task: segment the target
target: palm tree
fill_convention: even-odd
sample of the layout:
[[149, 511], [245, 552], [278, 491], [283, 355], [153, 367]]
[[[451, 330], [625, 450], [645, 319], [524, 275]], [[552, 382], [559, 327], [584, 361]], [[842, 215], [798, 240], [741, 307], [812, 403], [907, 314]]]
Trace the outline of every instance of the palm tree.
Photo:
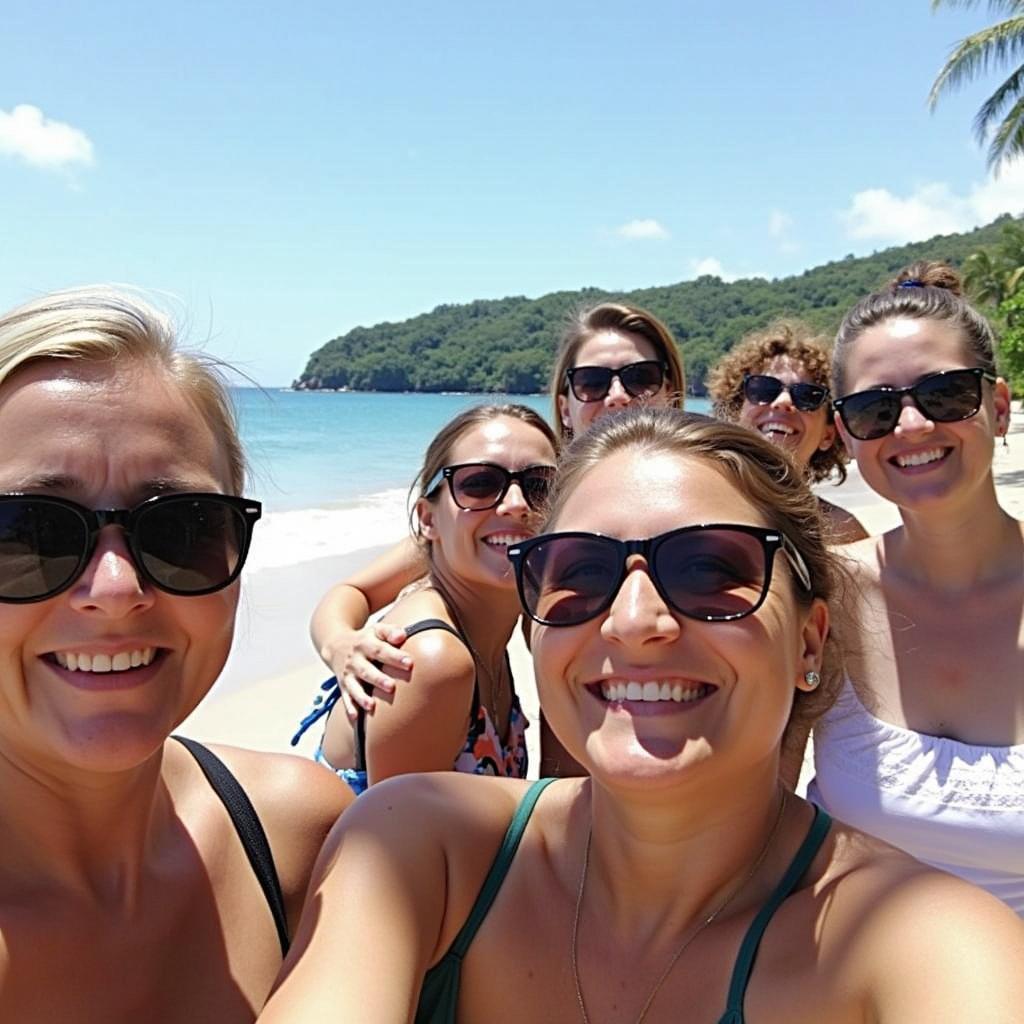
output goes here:
[[[931, 88], [928, 101], [933, 110], [942, 93], [956, 88], [986, 72], [993, 66], [1010, 64], [1013, 69], [1008, 77], [982, 105], [975, 117], [974, 130], [980, 143], [988, 142], [988, 166], [996, 171], [1005, 160], [1024, 153], [1024, 64], [1017, 63], [1024, 54], [1024, 0], [984, 0], [991, 11], [1006, 13], [1006, 18], [963, 39], [954, 48]], [[932, 0], [933, 11], [943, 7], [973, 8], [982, 0]]]

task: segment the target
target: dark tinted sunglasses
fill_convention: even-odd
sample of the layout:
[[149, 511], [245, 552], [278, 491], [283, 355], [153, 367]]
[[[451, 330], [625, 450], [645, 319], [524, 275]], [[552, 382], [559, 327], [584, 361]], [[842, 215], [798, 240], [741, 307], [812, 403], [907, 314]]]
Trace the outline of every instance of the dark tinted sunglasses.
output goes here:
[[425, 492], [428, 496], [434, 492], [443, 480], [447, 480], [451, 495], [457, 506], [466, 510], [487, 510], [501, 503], [513, 481], [518, 483], [526, 502], [532, 510], [540, 509], [546, 499], [555, 471], [554, 466], [540, 465], [530, 466], [518, 471], [509, 471], [505, 467], [489, 463], [477, 462], [442, 467], [432, 479]]
[[27, 495], [0, 495], [0, 603], [25, 603], [46, 600], [69, 588], [83, 574], [95, 551], [99, 532], [108, 525], [122, 527], [131, 557], [141, 578], [164, 592], [182, 596], [199, 596], [225, 588], [239, 576], [247, 554], [254, 525], [261, 515], [261, 503], [240, 497], [201, 493], [180, 493], [156, 496], [130, 509], [91, 510], [64, 498]]
[[769, 590], [775, 553], [781, 549], [786, 555], [802, 589], [811, 590], [810, 576], [802, 556], [783, 534], [770, 529], [743, 525], [714, 524], [685, 527], [649, 539], [624, 541], [592, 533], [570, 532], [542, 535], [510, 547], [508, 554], [514, 565], [521, 604], [531, 619], [545, 626], [574, 626], [598, 616], [612, 604], [627, 575], [626, 561], [630, 555], [643, 554], [653, 583], [666, 604], [685, 617], [710, 622], [730, 621], [749, 615], [761, 606]]
[[925, 377], [912, 386], [904, 388], [879, 387], [851, 394], [835, 400], [833, 405], [850, 435], [859, 440], [879, 439], [895, 430], [901, 416], [904, 396], [909, 396], [922, 415], [935, 422], [954, 422], [970, 418], [979, 411], [982, 400], [982, 378], [995, 383], [997, 376], [979, 367], [973, 367], [939, 372]]
[[634, 398], [649, 398], [656, 394], [664, 383], [666, 368], [664, 363], [652, 359], [629, 364], [615, 369], [601, 366], [577, 366], [566, 370], [572, 392], [578, 400], [585, 403], [603, 400], [609, 393], [613, 379], [617, 377], [625, 391]]
[[745, 376], [743, 383], [743, 395], [750, 403], [756, 405], [768, 405], [775, 401], [783, 391], [788, 392], [793, 405], [798, 410], [804, 412], [813, 412], [822, 406], [830, 393], [825, 386], [802, 382], [787, 384], [772, 375], [757, 374]]

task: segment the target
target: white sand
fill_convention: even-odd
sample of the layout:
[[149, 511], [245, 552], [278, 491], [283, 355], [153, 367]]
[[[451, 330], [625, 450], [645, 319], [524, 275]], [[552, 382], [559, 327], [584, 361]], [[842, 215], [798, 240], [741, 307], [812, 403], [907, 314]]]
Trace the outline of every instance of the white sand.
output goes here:
[[[327, 588], [376, 556], [381, 549], [372, 549], [279, 568], [263, 568], [246, 579], [235, 644], [224, 672], [203, 704], [181, 725], [180, 732], [198, 739], [274, 751], [288, 751], [290, 738], [328, 672], [313, 650], [308, 634], [308, 621], [316, 603]], [[1017, 402], [1007, 448], [997, 446], [994, 467], [1000, 503], [1011, 514], [1024, 520], [1024, 417]], [[841, 488], [826, 486], [819, 489], [823, 497], [852, 511], [871, 533], [880, 533], [899, 524], [897, 508], [878, 497], [864, 485], [854, 464], [848, 480]], [[530, 658], [518, 629], [509, 647], [516, 684], [527, 718], [536, 723], [538, 703]], [[298, 750], [311, 755], [321, 733], [319, 723], [306, 734]], [[528, 733], [533, 774], [539, 764], [538, 729], [532, 727]]]

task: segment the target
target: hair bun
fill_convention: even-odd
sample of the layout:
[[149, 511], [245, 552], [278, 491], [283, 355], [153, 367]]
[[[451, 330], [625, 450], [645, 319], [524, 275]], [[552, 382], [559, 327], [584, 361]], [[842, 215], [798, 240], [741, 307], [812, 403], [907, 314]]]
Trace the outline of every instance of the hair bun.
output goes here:
[[918, 261], [902, 269], [890, 284], [890, 290], [895, 292], [898, 288], [919, 287], [932, 287], [946, 290], [958, 297], [962, 297], [963, 289], [961, 275], [947, 263], [935, 261]]

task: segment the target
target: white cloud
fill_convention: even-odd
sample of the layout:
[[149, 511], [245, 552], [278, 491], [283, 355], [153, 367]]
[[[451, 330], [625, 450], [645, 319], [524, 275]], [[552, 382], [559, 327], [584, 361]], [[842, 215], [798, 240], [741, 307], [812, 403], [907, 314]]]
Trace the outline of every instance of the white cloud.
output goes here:
[[46, 118], [40, 108], [27, 104], [20, 104], [8, 112], [0, 109], [0, 154], [20, 158], [30, 165], [47, 168], [59, 168], [74, 164], [92, 165], [93, 161], [93, 145], [85, 133], [65, 123]]
[[850, 238], [878, 240], [887, 243], [902, 243], [920, 240], [936, 235], [969, 230], [1004, 213], [1019, 214], [1024, 211], [1024, 160], [1008, 166], [999, 176], [972, 185], [966, 195], [958, 195], [944, 182], [925, 183], [903, 198], [883, 188], [868, 189], [855, 194], [848, 208], [840, 214]]
[[793, 226], [793, 219], [783, 211], [774, 208], [770, 213], [768, 229], [770, 234], [773, 238], [780, 239], [787, 235]]
[[651, 218], [644, 219], [634, 219], [616, 228], [614, 233], [624, 239], [633, 240], [668, 239], [670, 235], [669, 231], [655, 219]]
[[693, 277], [698, 277], [708, 275], [717, 277], [727, 283], [742, 279], [761, 278], [768, 279], [768, 275], [760, 272], [750, 273], [736, 273], [726, 270], [719, 259], [712, 257], [707, 257], [698, 260], [690, 259], [690, 269]]

